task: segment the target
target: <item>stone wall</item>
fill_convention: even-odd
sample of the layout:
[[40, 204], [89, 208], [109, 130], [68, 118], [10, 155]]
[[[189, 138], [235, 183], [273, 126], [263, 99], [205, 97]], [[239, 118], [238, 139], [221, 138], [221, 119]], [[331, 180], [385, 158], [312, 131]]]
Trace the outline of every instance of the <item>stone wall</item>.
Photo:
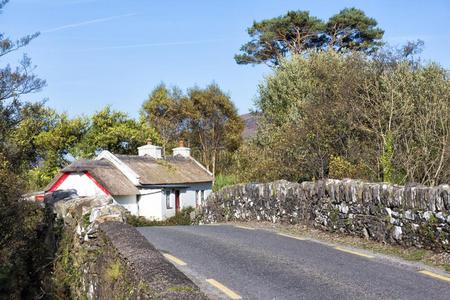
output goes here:
[[324, 180], [312, 182], [294, 183], [283, 181], [261, 184], [243, 184], [224, 188], [210, 196], [203, 210], [202, 222], [209, 223], [234, 220], [238, 221], [255, 220], [295, 224], [301, 223], [332, 232], [338, 232], [372, 239], [377, 241], [442, 251], [450, 252], [450, 185], [442, 185], [435, 187], [428, 187], [416, 185], [406, 186], [401, 186], [382, 183], [370, 183], [353, 180]]
[[79, 197], [71, 197], [57, 201], [49, 201], [49, 205], [55, 213], [60, 224], [61, 231], [54, 271], [54, 290], [55, 298], [68, 299], [207, 299], [194, 283], [165, 259], [159, 251], [152, 245], [133, 227], [125, 223], [128, 213], [122, 206], [113, 203], [111, 198]]

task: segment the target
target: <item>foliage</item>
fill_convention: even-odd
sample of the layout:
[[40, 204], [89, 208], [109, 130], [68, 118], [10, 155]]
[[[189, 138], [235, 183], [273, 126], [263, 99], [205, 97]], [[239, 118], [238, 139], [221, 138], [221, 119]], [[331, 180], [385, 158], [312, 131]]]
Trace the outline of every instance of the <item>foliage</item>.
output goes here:
[[72, 150], [79, 142], [86, 132], [88, 124], [88, 119], [78, 117], [71, 119], [65, 114], [59, 114], [48, 108], [42, 107], [33, 114], [26, 116], [16, 131], [15, 136], [18, 140], [32, 147], [35, 157], [30, 169], [27, 174], [29, 184], [28, 189], [33, 190], [43, 188], [59, 171], [63, 167], [69, 163], [70, 157]]
[[191, 207], [187, 207], [176, 213], [175, 216], [169, 218], [165, 220], [160, 221], [156, 220], [150, 220], [142, 216], [138, 217], [131, 214], [127, 216], [127, 223], [131, 225], [136, 227], [155, 226], [162, 226], [185, 225], [191, 225], [192, 223], [190, 214], [195, 210]]
[[170, 90], [162, 83], [153, 89], [147, 100], [143, 103], [141, 111], [141, 117], [144, 121], [147, 124], [159, 134], [164, 154], [165, 154], [167, 146], [175, 146], [181, 133], [183, 124], [180, 122], [181, 114], [181, 103], [183, 96], [181, 90], [175, 87]]
[[47, 243], [45, 243], [47, 231], [47, 225], [48, 220], [43, 208], [37, 204], [23, 201], [19, 201], [21, 188], [23, 187], [23, 180], [8, 168], [12, 165], [0, 155], [0, 269], [0, 298], [19, 299], [40, 297], [45, 290], [44, 283], [51, 261], [51, 250]]
[[177, 140], [186, 140], [192, 149], [192, 155], [214, 173], [225, 169], [230, 160], [231, 153], [238, 149], [242, 141], [241, 134], [243, 127], [243, 122], [238, 115], [236, 109], [229, 96], [222, 91], [216, 84], [211, 84], [203, 89], [198, 87], [190, 88], [185, 96], [178, 88], [174, 88], [170, 91], [163, 85], [156, 86], [148, 100], [144, 102], [142, 109], [142, 117], [150, 126], [155, 128], [161, 137], [164, 148], [176, 145]]
[[233, 185], [238, 183], [237, 178], [235, 175], [226, 175], [220, 174], [215, 177], [215, 179], [213, 189], [214, 193], [215, 192], [223, 188], [224, 187]]
[[[21, 96], [38, 91], [45, 85], [45, 81], [38, 78], [33, 73], [33, 67], [30, 59], [25, 55], [14, 68], [8, 64], [0, 66], [0, 299], [31, 299], [43, 297], [45, 276], [49, 271], [49, 261], [51, 257], [51, 252], [44, 241], [46, 236], [45, 217], [44, 211], [37, 204], [20, 201], [20, 195], [25, 185], [23, 176], [30, 164], [36, 161], [35, 150], [23, 139], [19, 139], [15, 134], [27, 114], [27, 111], [39, 106], [25, 103], [21, 100]], [[34, 34], [23, 37], [15, 41], [0, 32], [0, 58], [29, 44], [39, 34]], [[8, 1], [0, 1], [0, 13], [4, 7]]]
[[367, 173], [367, 166], [365, 166], [363, 162], [354, 163], [350, 162], [344, 158], [339, 156], [335, 156], [331, 155], [329, 163], [329, 177], [334, 179], [355, 178], [364, 178]]
[[96, 113], [91, 118], [83, 117], [70, 118], [65, 114], [59, 114], [54, 111], [39, 104], [25, 106], [22, 110], [23, 118], [13, 135], [15, 142], [20, 145], [24, 155], [28, 155], [31, 162], [28, 166], [29, 170], [27, 174], [30, 191], [45, 187], [58, 172], [74, 158], [93, 158], [99, 150], [108, 150], [120, 154], [131, 154], [137, 152], [137, 147], [145, 144], [147, 139], [158, 140], [158, 136], [153, 129], [129, 117], [124, 113], [112, 110], [108, 106]]
[[203, 89], [196, 87], [189, 90], [189, 98], [184, 102], [183, 109], [186, 115], [187, 133], [190, 142], [194, 149], [198, 151], [200, 160], [214, 175], [217, 169], [217, 163], [220, 163], [221, 154], [228, 152], [233, 152], [238, 149], [242, 141], [241, 135], [243, 128], [243, 122], [238, 115], [235, 107], [229, 96], [222, 92], [216, 84], [212, 84]]
[[121, 261], [115, 261], [108, 266], [106, 270], [106, 276], [108, 280], [114, 281], [118, 279], [119, 279], [122, 274], [122, 266], [120, 262]]
[[137, 147], [144, 145], [148, 139], [158, 139], [154, 130], [127, 116], [125, 113], [111, 110], [112, 109], [108, 106], [103, 109], [92, 116], [87, 130], [81, 141], [76, 147], [75, 153], [81, 157], [91, 157], [95, 156], [96, 152], [102, 150], [107, 150], [119, 154], [129, 154], [137, 152]]
[[340, 53], [333, 50], [312, 52], [307, 56], [296, 56], [282, 61], [280, 65], [260, 86], [256, 107], [258, 111], [258, 132], [256, 137], [242, 146], [239, 151], [236, 174], [240, 181], [267, 181], [281, 178], [294, 181], [308, 180], [329, 177], [354, 177], [374, 181], [388, 181], [394, 183], [415, 182], [432, 185], [450, 180], [449, 130], [450, 122], [450, 85], [447, 71], [435, 64], [423, 64], [401, 51], [385, 51], [369, 56], [359, 52]]
[[376, 20], [366, 16], [364, 12], [355, 8], [345, 8], [326, 22], [310, 15], [308, 11], [290, 11], [285, 15], [253, 23], [248, 30], [251, 40], [242, 46], [240, 54], [235, 55], [235, 59], [238, 64], [254, 64], [265, 63], [271, 65], [279, 65], [283, 58], [304, 53], [308, 50], [315, 49], [328, 50], [333, 49], [339, 52], [354, 50], [371, 53], [380, 45], [384, 31], [378, 28]]
[[[52, 250], [46, 242], [46, 223], [48, 222], [42, 208], [33, 203], [26, 203], [22, 202], [14, 205], [10, 205], [6, 207], [2, 206], [0, 216], [2, 219], [0, 226], [2, 230], [0, 245], [0, 298], [5, 299], [28, 299], [40, 297], [48, 292], [50, 285], [47, 281], [47, 276], [51, 268]], [[20, 210], [20, 214], [19, 212], [12, 210]], [[10, 218], [14, 215], [14, 219]]]
[[393, 136], [391, 132], [387, 132], [385, 139], [384, 137], [383, 147], [383, 151], [381, 155], [380, 161], [383, 175], [383, 181], [391, 183], [393, 183], [394, 179], [394, 169], [392, 160], [394, 155], [394, 143]]
[[57, 299], [74, 298], [72, 294], [73, 292], [71, 287], [79, 285], [80, 275], [75, 265], [78, 258], [74, 253], [75, 249], [74, 245], [73, 226], [68, 226], [64, 228], [60, 228], [60, 236], [58, 242], [58, 248], [54, 262], [53, 275], [53, 292]]

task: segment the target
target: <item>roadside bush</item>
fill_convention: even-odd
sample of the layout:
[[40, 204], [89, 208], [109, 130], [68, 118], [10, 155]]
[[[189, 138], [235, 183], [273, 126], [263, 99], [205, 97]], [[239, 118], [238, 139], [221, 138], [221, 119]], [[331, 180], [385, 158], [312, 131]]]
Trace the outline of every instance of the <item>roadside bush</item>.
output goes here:
[[365, 178], [367, 173], [369, 172], [363, 162], [353, 163], [340, 156], [336, 156], [332, 155], [329, 162], [329, 177], [334, 179], [355, 178]]
[[127, 217], [127, 223], [135, 227], [156, 226], [163, 226], [186, 225], [192, 225], [191, 214], [195, 209], [191, 207], [188, 207], [183, 209], [174, 216], [165, 220], [160, 221], [156, 220], [150, 220], [144, 217], [140, 216], [139, 217], [129, 214]]
[[51, 283], [48, 276], [52, 267], [53, 247], [48, 235], [50, 230], [46, 221], [44, 209], [35, 203], [18, 202], [14, 205], [11, 205], [7, 207], [3, 207], [0, 216], [1, 220], [0, 257], [0, 299], [40, 299], [48, 297], [51, 287]]
[[236, 184], [238, 181], [235, 175], [217, 175], [215, 178], [213, 189], [214, 193], [215, 192], [223, 188], [224, 187]]
[[350, 177], [371, 181], [382, 181], [400, 184], [415, 182], [432, 186], [450, 181], [450, 73], [440, 65], [422, 63], [411, 58], [382, 51], [371, 57], [358, 53], [337, 53], [333, 51], [313, 52], [303, 56], [293, 56], [285, 60], [259, 85], [259, 95], [255, 103], [258, 116], [256, 137], [239, 148], [236, 174], [241, 182], [262, 182], [283, 179], [296, 182], [331, 177], [339, 178]]
[[0, 299], [40, 299], [46, 297], [48, 288], [47, 284], [49, 271], [51, 270], [51, 262], [53, 251], [49, 234], [51, 230], [45, 209], [36, 203], [19, 200], [21, 191], [24, 184], [22, 179], [11, 171], [11, 163], [2, 156], [0, 151]]

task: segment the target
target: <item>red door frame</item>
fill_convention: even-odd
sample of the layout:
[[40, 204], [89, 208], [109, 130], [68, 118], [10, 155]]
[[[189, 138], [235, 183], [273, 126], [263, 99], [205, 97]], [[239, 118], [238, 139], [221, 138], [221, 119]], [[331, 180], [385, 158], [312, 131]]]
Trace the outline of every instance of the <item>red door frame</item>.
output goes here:
[[179, 190], [175, 190], [175, 206], [176, 212], [179, 212], [180, 210], [180, 192]]

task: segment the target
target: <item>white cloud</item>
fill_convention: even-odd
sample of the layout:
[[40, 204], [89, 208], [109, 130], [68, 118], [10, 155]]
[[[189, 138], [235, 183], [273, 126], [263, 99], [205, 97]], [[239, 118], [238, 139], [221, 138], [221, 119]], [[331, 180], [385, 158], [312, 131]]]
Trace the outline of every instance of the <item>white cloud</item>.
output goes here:
[[84, 26], [93, 24], [106, 22], [118, 19], [130, 17], [137, 15], [136, 13], [130, 13], [128, 14], [120, 15], [102, 18], [99, 18], [80, 22], [76, 23], [68, 24], [57, 27], [56, 27], [41, 31], [43, 33], [49, 33], [63, 30], [67, 29], [76, 28]]
[[199, 40], [185, 41], [171, 42], [149, 43], [132, 44], [112, 46], [108, 46], [95, 48], [90, 48], [82, 50], [83, 51], [89, 51], [108, 50], [121, 49], [142, 48], [151, 47], [170, 46], [174, 46], [191, 45], [200, 44], [217, 43], [226, 41], [228, 39], [211, 39], [207, 40]]

